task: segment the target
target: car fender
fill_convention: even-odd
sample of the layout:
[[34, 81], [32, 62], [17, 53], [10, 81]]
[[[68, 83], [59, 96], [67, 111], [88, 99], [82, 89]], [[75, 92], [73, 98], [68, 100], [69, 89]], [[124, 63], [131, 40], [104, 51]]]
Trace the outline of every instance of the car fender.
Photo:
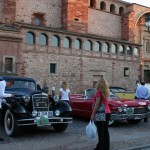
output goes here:
[[59, 109], [61, 112], [66, 111], [72, 111], [71, 106], [66, 102], [62, 101], [58, 101], [57, 104], [56, 110], [57, 109]]
[[11, 105], [8, 103], [3, 103], [3, 105], [2, 109], [4, 112], [8, 109], [14, 114], [19, 114], [26, 113], [26, 111], [24, 107], [19, 103], [15, 103], [15, 108]]

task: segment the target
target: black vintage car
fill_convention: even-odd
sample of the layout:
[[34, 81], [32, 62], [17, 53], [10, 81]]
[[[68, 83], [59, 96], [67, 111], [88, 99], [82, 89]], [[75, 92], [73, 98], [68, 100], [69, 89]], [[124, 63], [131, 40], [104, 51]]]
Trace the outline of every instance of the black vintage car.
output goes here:
[[59, 101], [56, 102], [52, 99], [45, 93], [40, 90], [36, 89], [38, 88], [37, 84], [34, 79], [30, 78], [23, 77], [9, 76], [3, 76], [2, 78], [7, 81], [8, 80], [13, 80], [14, 82], [13, 86], [10, 88], [6, 88], [6, 93], [10, 93], [14, 95], [14, 97], [6, 98], [3, 101], [0, 110], [0, 120], [5, 123], [4, 124], [5, 130], [7, 135], [12, 136], [14, 136], [18, 134], [22, 126], [35, 126], [39, 127], [46, 126], [53, 126], [54, 130], [62, 132], [63, 131], [67, 128], [68, 124], [68, 123], [72, 123], [72, 117], [70, 117], [71, 112], [72, 110], [69, 104], [65, 102]]

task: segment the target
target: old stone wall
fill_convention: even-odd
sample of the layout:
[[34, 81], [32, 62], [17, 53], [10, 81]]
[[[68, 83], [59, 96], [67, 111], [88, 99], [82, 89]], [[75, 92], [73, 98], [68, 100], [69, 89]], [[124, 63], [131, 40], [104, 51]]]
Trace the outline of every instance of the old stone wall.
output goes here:
[[90, 33], [103, 36], [111, 38], [115, 38], [120, 39], [121, 37], [121, 16], [117, 15], [116, 15], [102, 11], [97, 10], [93, 9], [89, 9], [88, 15], [89, 13], [88, 24], [88, 33]]
[[45, 14], [46, 26], [51, 27], [57, 28], [61, 28], [61, 15], [62, 1], [60, 0], [31, 0], [16, 0], [16, 21], [18, 22], [22, 22], [31, 24], [32, 20], [31, 19], [33, 14], [36, 13], [40, 13]]
[[[72, 56], [65, 54], [61, 55], [61, 54], [57, 55], [50, 53], [42, 53], [30, 52], [24, 54], [24, 57], [26, 69], [26, 76], [35, 78], [41, 86], [46, 81], [49, 87], [50, 90], [53, 83], [54, 84], [56, 85], [57, 92], [61, 85], [62, 81], [66, 81], [68, 83], [72, 93], [76, 93], [80, 92], [84, 89], [93, 87], [93, 77], [96, 76], [100, 77], [102, 75], [107, 79], [110, 85], [125, 87], [130, 90], [134, 90], [135, 82], [137, 80], [138, 68], [139, 67], [137, 63], [133, 63], [124, 61], [115, 61], [115, 64], [112, 68], [112, 60], [107, 60], [96, 58], [84, 57], [82, 58], [78, 56], [72, 55]], [[58, 64], [58, 74], [54, 75], [50, 75], [49, 72], [49, 64], [50, 62], [54, 62]], [[130, 67], [130, 77], [123, 77], [123, 67], [125, 67], [126, 66]], [[114, 83], [112, 83], [112, 74], [114, 79]]]
[[3, 6], [2, 7], [3, 12], [2, 15], [3, 13], [2, 19], [3, 23], [12, 24], [15, 20], [16, 6], [16, 0], [3, 0], [2, 2]]
[[[19, 52], [19, 45], [18, 41], [12, 41], [8, 40], [4, 39], [6, 40], [1, 40], [0, 45], [0, 72], [4, 72], [4, 70], [5, 60], [4, 62], [5, 57], [9, 58], [13, 58], [14, 62], [14, 66], [13, 67], [15, 73], [17, 68], [17, 67], [21, 67], [16, 65], [20, 65], [19, 64], [21, 58]], [[19, 69], [18, 71], [20, 72]]]
[[[142, 39], [140, 32], [141, 34], [142, 30], [141, 25], [143, 24], [139, 25], [138, 26], [138, 22], [141, 16], [145, 14], [150, 12], [150, 9], [147, 7], [146, 7], [139, 5], [136, 4], [128, 6], [128, 9], [133, 11], [126, 14], [122, 17], [121, 24], [121, 30], [122, 34], [121, 32], [122, 38], [124, 40], [128, 40], [130, 42], [139, 44], [143, 44], [141, 39]], [[143, 19], [143, 23], [145, 22]]]
[[2, 22], [2, 13], [3, 5], [2, 1], [0, 1], [0, 22]]
[[[71, 34], [67, 36], [73, 40], [72, 41], [72, 48], [63, 48], [63, 40], [67, 35], [65, 34], [53, 32], [47, 32], [49, 40], [48, 46], [40, 46], [38, 42], [39, 40], [39, 34], [45, 32], [39, 30], [33, 31], [36, 35], [36, 44], [32, 45], [27, 45], [25, 42], [25, 33], [30, 29], [23, 29], [22, 32], [24, 40], [20, 48], [22, 51], [22, 60], [24, 63], [25, 72], [25, 76], [32, 77], [36, 79], [41, 86], [46, 81], [50, 90], [52, 84], [55, 84], [58, 91], [62, 81], [67, 81], [71, 90], [75, 93], [81, 92], [84, 89], [93, 87], [93, 82], [98, 80], [102, 76], [106, 78], [111, 85], [116, 86], [126, 87], [130, 90], [134, 90], [134, 84], [138, 77], [139, 71], [139, 58], [133, 57], [128, 57], [124, 55], [104, 53], [93, 51], [86, 51], [84, 48], [84, 41], [83, 44], [83, 49], [77, 49], [73, 48], [75, 39], [79, 38], [83, 41], [87, 40], [85, 37], [81, 37], [75, 36]], [[60, 39], [60, 47], [51, 47], [51, 40], [53, 35], [58, 35]], [[50, 63], [56, 63], [58, 68], [57, 74], [49, 74]], [[130, 77], [124, 77], [124, 67], [130, 67]], [[99, 39], [92, 39], [93, 43]]]
[[[106, 11], [102, 11], [98, 9], [98, 3], [93, 5], [96, 9], [92, 8], [88, 8], [88, 13], [82, 17], [82, 14], [85, 13], [78, 3], [77, 3], [79, 11], [74, 8], [73, 11], [76, 11], [72, 17], [70, 13], [68, 22], [69, 28], [73, 33], [66, 31], [60, 30], [55, 29], [57, 28], [61, 28], [62, 24], [61, 20], [62, 14], [62, 0], [16, 0], [16, 9], [15, 16], [16, 22], [19, 22], [31, 24], [32, 22], [32, 14], [37, 13], [44, 14], [46, 26], [40, 27], [36, 27], [24, 24], [20, 24], [20, 34], [23, 38], [22, 43], [18, 44], [11, 41], [1, 41], [0, 45], [1, 51], [1, 56], [6, 54], [11, 55], [17, 58], [16, 63], [20, 62], [20, 69], [17, 73], [21, 75], [35, 78], [41, 87], [46, 80], [50, 90], [52, 84], [56, 84], [56, 89], [58, 90], [60, 86], [62, 81], [67, 81], [71, 90], [75, 93], [81, 92], [83, 89], [93, 87], [94, 82], [101, 77], [105, 77], [108, 81], [110, 85], [114, 86], [118, 86], [125, 87], [129, 90], [134, 90], [135, 86], [135, 82], [138, 78], [139, 74], [139, 62], [140, 64], [139, 56], [134, 57], [134, 55], [127, 55], [127, 51], [125, 54], [119, 54], [119, 48], [122, 44], [125, 48], [129, 46], [134, 48], [139, 46], [132, 43], [128, 43], [127, 40], [134, 41], [134, 36], [133, 31], [127, 35], [126, 41], [121, 41], [121, 15], [118, 14], [118, 8], [121, 6], [127, 6], [113, 1], [107, 0], [107, 4]], [[93, 46], [98, 41], [102, 44], [107, 42], [110, 47], [108, 52], [103, 52], [99, 50], [95, 51], [94, 50], [88, 51], [85, 50], [85, 44], [87, 40], [91, 41]], [[35, 37], [35, 43], [32, 44], [26, 43], [26, 32], [33, 32]], [[60, 40], [60, 45], [57, 47], [52, 47], [51, 43], [53, 35], [57, 35], [57, 33]], [[48, 39], [48, 44], [44, 46], [40, 45], [39, 39], [42, 32]], [[49, 74], [50, 63], [56, 63], [58, 71], [56, 74]], [[70, 38], [72, 42], [70, 48], [64, 48], [63, 45], [65, 36]], [[82, 42], [82, 49], [74, 49], [74, 42], [78, 37]], [[109, 10], [111, 2], [112, 3], [116, 4], [116, 13], [110, 13]], [[130, 76], [125, 78], [124, 74], [124, 67], [130, 68]], [[130, 18], [125, 18], [125, 21], [131, 21], [131, 25], [133, 25], [133, 17], [136, 15], [129, 14]], [[111, 53], [112, 44], [116, 44], [117, 48], [116, 53]], [[78, 34], [73, 32], [81, 32], [82, 26], [84, 33], [87, 32], [90, 34]], [[129, 9], [125, 7], [125, 12], [128, 12]], [[70, 12], [71, 12], [72, 3], [70, 3]], [[65, 12], [67, 18], [67, 8]], [[52, 26], [54, 29], [47, 28]], [[95, 35], [95, 37], [90, 35], [91, 34]], [[19, 51], [21, 54], [17, 55]], [[87, 4], [84, 5], [87, 7]], [[76, 1], [72, 0], [74, 2]], [[65, 24], [65, 18], [64, 19]]]
[[101, 2], [105, 2], [106, 6], [106, 10], [104, 11], [109, 12], [110, 12], [110, 5], [113, 4], [115, 5], [116, 9], [116, 10], [115, 14], [119, 14], [119, 8], [122, 7], [124, 8], [124, 13], [126, 13], [130, 11], [126, 6], [128, 4], [124, 3], [120, 2], [122, 1], [107, 0], [97, 0], [96, 5], [96, 9], [100, 9], [100, 4]]
[[77, 0], [79, 1], [74, 0], [68, 1], [70, 0], [64, 0], [63, 3], [62, 8], [63, 6], [62, 11], [62, 27], [63, 29], [71, 31], [76, 32], [86, 33], [87, 32], [88, 12], [88, 0]]

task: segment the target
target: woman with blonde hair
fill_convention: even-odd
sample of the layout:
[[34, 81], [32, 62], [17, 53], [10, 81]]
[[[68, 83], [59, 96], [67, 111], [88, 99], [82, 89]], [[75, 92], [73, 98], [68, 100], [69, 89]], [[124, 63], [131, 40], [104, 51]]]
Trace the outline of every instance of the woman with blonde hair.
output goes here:
[[[94, 98], [94, 102], [95, 104], [92, 112], [91, 119], [93, 121], [94, 121], [97, 128], [98, 135], [99, 141], [95, 149], [96, 150], [109, 150], [110, 148], [110, 141], [108, 128], [108, 124], [110, 117], [110, 113], [111, 115], [110, 109], [108, 105], [109, 94], [110, 94], [108, 82], [104, 79], [103, 78], [99, 80], [96, 85], [96, 94]], [[104, 120], [96, 120], [95, 117], [96, 113], [97, 113], [99, 108], [102, 103], [104, 107], [104, 115], [105, 113], [104, 118], [105, 116]]]
[[70, 91], [66, 82], [63, 82], [61, 87], [59, 91], [59, 94], [60, 100], [67, 101], [65, 102], [69, 103], [70, 97]]

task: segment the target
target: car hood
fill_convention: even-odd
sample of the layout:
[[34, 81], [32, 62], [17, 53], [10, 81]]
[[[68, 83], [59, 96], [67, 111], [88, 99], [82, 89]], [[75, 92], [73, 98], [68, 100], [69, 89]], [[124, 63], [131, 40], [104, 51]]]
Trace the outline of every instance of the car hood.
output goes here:
[[120, 106], [135, 107], [146, 106], [148, 102], [149, 104], [149, 101], [147, 100], [136, 100], [122, 99], [116, 98], [118, 99], [113, 99], [109, 100], [109, 104], [111, 104], [116, 106]]

